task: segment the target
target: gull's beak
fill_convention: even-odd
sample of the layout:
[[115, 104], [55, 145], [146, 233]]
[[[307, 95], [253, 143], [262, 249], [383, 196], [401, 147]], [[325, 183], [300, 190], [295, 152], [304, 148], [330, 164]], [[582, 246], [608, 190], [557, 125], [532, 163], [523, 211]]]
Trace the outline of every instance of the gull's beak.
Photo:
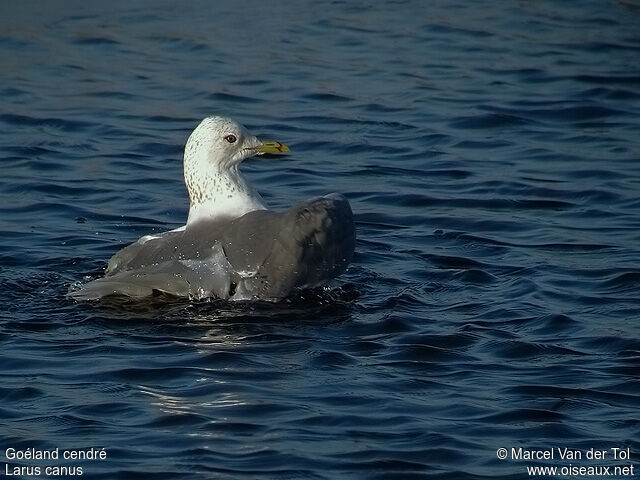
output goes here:
[[257, 155], [261, 155], [266, 153], [275, 154], [279, 154], [289, 152], [290, 150], [285, 144], [275, 141], [262, 141], [260, 145], [254, 148]]

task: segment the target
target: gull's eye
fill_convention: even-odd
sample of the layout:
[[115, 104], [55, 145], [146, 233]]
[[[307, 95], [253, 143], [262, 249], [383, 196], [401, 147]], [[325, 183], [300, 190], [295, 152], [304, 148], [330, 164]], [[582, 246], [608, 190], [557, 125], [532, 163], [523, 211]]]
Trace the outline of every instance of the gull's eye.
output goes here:
[[232, 143], [236, 142], [237, 139], [235, 135], [231, 134], [224, 137], [227, 142]]

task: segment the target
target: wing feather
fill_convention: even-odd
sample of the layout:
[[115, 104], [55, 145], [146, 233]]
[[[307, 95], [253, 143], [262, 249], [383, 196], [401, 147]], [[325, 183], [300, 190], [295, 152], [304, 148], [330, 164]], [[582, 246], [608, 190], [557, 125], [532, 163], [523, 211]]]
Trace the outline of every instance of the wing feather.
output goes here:
[[154, 290], [181, 296], [199, 297], [212, 296], [237, 299], [281, 299], [294, 289], [314, 286], [338, 275], [346, 269], [353, 256], [355, 244], [355, 229], [352, 211], [348, 202], [342, 195], [333, 194], [313, 199], [281, 213], [264, 210], [250, 212], [237, 219], [204, 221], [150, 238], [144, 237], [119, 251], [109, 260], [105, 277], [88, 283], [71, 295], [79, 299], [97, 298], [114, 294], [142, 297], [152, 294]]

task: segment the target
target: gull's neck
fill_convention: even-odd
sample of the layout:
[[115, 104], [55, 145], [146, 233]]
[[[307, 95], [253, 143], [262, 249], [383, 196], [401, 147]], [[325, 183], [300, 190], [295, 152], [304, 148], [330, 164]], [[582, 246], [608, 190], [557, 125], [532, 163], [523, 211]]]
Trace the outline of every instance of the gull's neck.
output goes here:
[[261, 196], [245, 180], [238, 169], [237, 165], [229, 167], [225, 166], [213, 165], [208, 160], [199, 155], [189, 155], [185, 154], [184, 169], [185, 182], [189, 193], [190, 201], [190, 206], [187, 223], [189, 225], [201, 220], [224, 218], [237, 218], [251, 211], [266, 209]]

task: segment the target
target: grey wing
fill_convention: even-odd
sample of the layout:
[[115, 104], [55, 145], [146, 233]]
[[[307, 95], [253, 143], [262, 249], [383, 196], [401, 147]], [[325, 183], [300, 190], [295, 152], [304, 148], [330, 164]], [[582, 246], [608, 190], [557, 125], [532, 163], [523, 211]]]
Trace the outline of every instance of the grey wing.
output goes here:
[[85, 284], [78, 290], [69, 293], [71, 297], [80, 300], [96, 299], [110, 295], [124, 295], [132, 297], [143, 297], [151, 295], [156, 290], [180, 296], [203, 298], [211, 296], [228, 298], [232, 267], [227, 261], [221, 246], [215, 235], [218, 225], [214, 224], [204, 229], [171, 231], [155, 236], [144, 237], [116, 253], [109, 261], [105, 276]]
[[223, 236], [222, 243], [227, 259], [239, 274], [236, 280], [241, 295], [275, 299], [285, 297], [292, 289], [313, 286], [336, 276], [346, 269], [353, 256], [355, 245], [355, 229], [352, 211], [348, 202], [342, 195], [333, 194], [311, 200], [282, 213], [263, 211], [252, 212], [232, 222], [235, 228], [227, 230], [233, 233], [233, 238]]
[[69, 292], [69, 296], [77, 300], [93, 300], [112, 295], [122, 295], [141, 298], [152, 295], [155, 291], [168, 293], [174, 295], [192, 298], [206, 298], [210, 297], [229, 298], [228, 292], [231, 281], [231, 271], [228, 262], [221, 256], [221, 261], [213, 263], [209, 262], [185, 261], [173, 260], [132, 270], [125, 270], [84, 284], [80, 289]]
[[148, 265], [160, 263], [166, 255], [166, 253], [172, 249], [173, 244], [177, 244], [182, 235], [183, 231], [169, 231], [156, 236], [148, 235], [141, 238], [137, 241], [120, 250], [109, 259], [105, 273], [105, 276], [111, 276], [123, 271], [140, 268]]
[[184, 230], [168, 232], [153, 238], [145, 237], [118, 252], [110, 259], [105, 277], [86, 284], [79, 290], [69, 294], [76, 299], [93, 299], [115, 294], [142, 297], [161, 291], [177, 295], [201, 298], [212, 296], [237, 299], [281, 299], [295, 288], [313, 286], [340, 274], [346, 269], [353, 255], [355, 243], [355, 230], [352, 212], [348, 202], [344, 197], [335, 194], [308, 201], [280, 214], [264, 210], [251, 212], [235, 220], [201, 222]]

